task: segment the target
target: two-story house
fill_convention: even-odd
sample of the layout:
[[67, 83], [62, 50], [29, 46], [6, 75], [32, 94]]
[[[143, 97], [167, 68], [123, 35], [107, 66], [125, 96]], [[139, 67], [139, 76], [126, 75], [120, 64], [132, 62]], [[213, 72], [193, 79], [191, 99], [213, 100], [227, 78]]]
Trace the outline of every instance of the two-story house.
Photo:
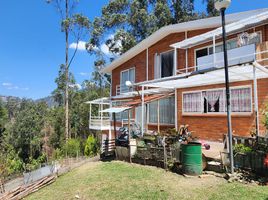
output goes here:
[[[223, 136], [227, 131], [225, 96], [225, 84], [223, 64], [223, 50], [221, 32], [221, 17], [212, 17], [163, 27], [119, 57], [103, 69], [103, 73], [111, 74], [111, 89], [110, 96], [104, 104], [112, 106], [108, 112], [116, 112], [116, 122], [115, 126], [119, 127], [127, 121], [129, 117], [141, 125], [143, 132], [157, 131], [169, 128], [179, 129], [180, 125], [187, 124], [196, 137], [209, 140], [222, 140]], [[227, 43], [231, 93], [232, 126], [235, 135], [248, 135], [253, 131], [260, 133], [265, 131], [262, 121], [261, 113], [268, 101], [268, 71], [266, 67], [268, 55], [268, 8], [226, 15]], [[103, 130], [107, 137], [114, 138], [113, 124], [113, 117], [102, 119], [104, 113], [100, 112], [98, 119], [99, 129], [96, 125], [94, 129]], [[96, 100], [101, 111], [103, 100]], [[102, 128], [104, 122], [106, 129]]]

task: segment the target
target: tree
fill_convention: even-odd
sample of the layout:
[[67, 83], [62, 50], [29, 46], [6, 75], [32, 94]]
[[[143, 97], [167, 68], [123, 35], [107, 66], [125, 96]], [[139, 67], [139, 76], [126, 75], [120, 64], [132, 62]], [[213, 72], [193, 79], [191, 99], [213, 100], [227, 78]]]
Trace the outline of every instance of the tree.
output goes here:
[[[72, 62], [76, 54], [78, 48], [78, 44], [80, 40], [90, 27], [90, 22], [88, 18], [80, 14], [72, 14], [73, 11], [79, 1], [80, 0], [47, 0], [47, 3], [54, 3], [61, 16], [61, 29], [65, 34], [65, 65], [64, 63], [65, 71], [65, 93], [64, 91], [65, 97], [64, 101], [65, 107], [65, 136], [66, 142], [70, 136], [69, 133], [69, 69]], [[74, 52], [69, 62], [69, 37], [70, 33], [73, 33], [73, 36], [76, 40], [76, 47]]]
[[207, 8], [206, 9], [209, 16], [218, 16], [220, 14], [218, 10], [216, 8], [215, 10], [214, 3], [216, 1], [212, 0], [203, 0], [203, 3], [207, 3]]

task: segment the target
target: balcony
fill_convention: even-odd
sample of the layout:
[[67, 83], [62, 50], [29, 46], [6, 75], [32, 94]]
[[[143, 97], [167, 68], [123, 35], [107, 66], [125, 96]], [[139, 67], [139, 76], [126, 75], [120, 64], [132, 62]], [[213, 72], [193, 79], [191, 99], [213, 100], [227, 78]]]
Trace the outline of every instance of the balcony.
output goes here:
[[94, 130], [109, 130], [110, 128], [110, 117], [98, 116], [90, 116], [89, 121], [89, 129]]
[[133, 88], [131, 87], [129, 87], [125, 85], [116, 85], [116, 95], [120, 95], [128, 92], [132, 92], [133, 90]]

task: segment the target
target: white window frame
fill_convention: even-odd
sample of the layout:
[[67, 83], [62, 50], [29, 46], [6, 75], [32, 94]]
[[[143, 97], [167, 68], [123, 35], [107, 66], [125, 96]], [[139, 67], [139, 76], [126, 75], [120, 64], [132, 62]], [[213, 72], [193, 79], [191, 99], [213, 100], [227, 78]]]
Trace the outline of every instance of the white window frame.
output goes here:
[[[200, 50], [207, 48], [207, 51], [208, 55], [212, 55], [214, 54], [209, 54], [209, 48], [210, 48], [212, 47], [213, 49], [213, 44], [212, 44], [210, 45], [209, 45], [202, 47], [194, 49], [194, 62], [196, 67], [197, 65], [197, 60], [196, 53], [199, 49]], [[260, 43], [262, 43], [262, 31], [257, 31], [254, 33], [259, 33], [260, 35]], [[226, 41], [228, 42], [234, 40], [238, 39], [237, 38], [237, 37], [233, 37], [235, 38], [232, 38]], [[224, 42], [219, 42], [215, 44], [215, 47], [219, 45], [222, 45], [223, 43]], [[240, 34], [242, 34], [240, 33], [238, 34], [236, 35], [238, 36]], [[246, 32], [245, 30], [244, 32]]]
[[129, 74], [130, 74], [129, 71], [133, 69], [134, 71], [134, 84], [136, 80], [135, 81], [136, 77], [136, 72], [135, 67], [131, 67], [131, 68], [124, 70], [123, 69], [120, 73], [120, 87], [121, 85], [122, 75], [123, 73], [128, 71], [128, 81], [130, 79]]
[[[183, 105], [184, 103], [184, 94], [199, 93], [201, 93], [201, 97], [200, 97], [202, 109], [204, 106], [204, 104], [202, 92], [208, 91], [212, 91], [223, 90], [225, 94], [225, 88], [223, 87], [220, 88], [207, 89], [199, 90], [195, 90], [184, 92], [182, 92], [182, 102], [181, 107], [182, 105], [182, 115], [200, 115], [200, 114], [205, 116], [214, 115], [225, 115], [228, 113], [224, 112], [212, 112], [204, 113], [204, 111], [200, 112], [185, 112], [184, 109]], [[252, 89], [252, 85], [244, 85], [242, 86], [236, 86], [230, 87], [230, 94], [232, 89], [244, 89], [248, 88], [250, 89], [251, 105], [251, 111], [249, 112], [231, 112], [232, 114], [237, 115], [248, 115], [253, 113], [253, 104]], [[224, 103], [225, 109], [226, 107], [226, 101], [225, 99]], [[231, 101], [230, 102], [231, 104]]]

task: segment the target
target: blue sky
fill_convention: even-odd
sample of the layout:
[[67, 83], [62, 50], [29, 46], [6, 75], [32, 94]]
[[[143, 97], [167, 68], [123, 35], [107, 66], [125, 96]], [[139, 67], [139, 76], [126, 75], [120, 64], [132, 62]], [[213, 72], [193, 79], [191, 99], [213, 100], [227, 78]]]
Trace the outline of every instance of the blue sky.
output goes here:
[[[56, 86], [54, 80], [57, 75], [60, 64], [64, 62], [64, 34], [60, 32], [60, 18], [54, 7], [45, 3], [45, 0], [0, 0], [0, 95], [8, 95], [31, 98], [35, 99], [47, 96], [51, 93]], [[94, 58], [84, 51], [79, 51], [70, 69], [74, 74], [77, 81], [79, 83], [88, 78], [93, 66]], [[96, 16], [100, 16], [102, 6], [106, 4], [109, 0], [81, 0], [76, 11], [87, 16], [92, 20]], [[227, 12], [230, 13], [268, 7], [268, 0], [233, 0], [231, 6]], [[197, 10], [204, 11], [205, 7], [202, 3], [202, 0], [196, 0], [195, 6]]]

